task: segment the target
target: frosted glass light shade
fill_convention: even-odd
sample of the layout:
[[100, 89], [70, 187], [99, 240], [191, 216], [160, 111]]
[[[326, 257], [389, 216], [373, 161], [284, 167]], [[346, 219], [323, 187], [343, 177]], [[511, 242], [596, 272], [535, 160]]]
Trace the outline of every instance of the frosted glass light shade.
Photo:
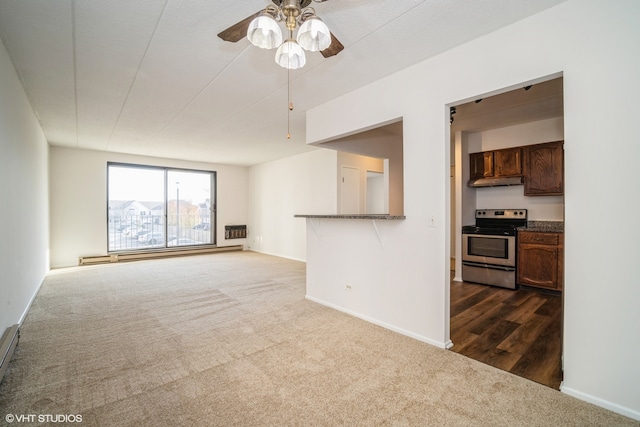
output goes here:
[[321, 19], [316, 16], [311, 16], [303, 22], [298, 31], [297, 37], [297, 41], [302, 48], [309, 51], [321, 51], [329, 47], [331, 43], [331, 34], [326, 24]]
[[306, 64], [306, 59], [304, 51], [296, 41], [292, 39], [287, 39], [278, 49], [276, 52], [275, 61], [281, 66], [288, 69], [297, 69], [302, 67]]
[[272, 49], [281, 45], [282, 43], [282, 32], [277, 22], [273, 17], [266, 13], [263, 13], [250, 22], [247, 32], [247, 38], [254, 46], [265, 49]]

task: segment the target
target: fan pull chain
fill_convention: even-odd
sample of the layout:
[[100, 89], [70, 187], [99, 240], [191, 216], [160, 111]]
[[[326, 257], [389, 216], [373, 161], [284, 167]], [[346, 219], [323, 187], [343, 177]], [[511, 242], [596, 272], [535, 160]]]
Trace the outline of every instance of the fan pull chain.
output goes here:
[[291, 71], [289, 67], [287, 70], [287, 80], [288, 78], [287, 85], [288, 104], [287, 119], [287, 139], [291, 139], [290, 130], [290, 113], [293, 109], [293, 104], [291, 98], [291, 74], [290, 76]]

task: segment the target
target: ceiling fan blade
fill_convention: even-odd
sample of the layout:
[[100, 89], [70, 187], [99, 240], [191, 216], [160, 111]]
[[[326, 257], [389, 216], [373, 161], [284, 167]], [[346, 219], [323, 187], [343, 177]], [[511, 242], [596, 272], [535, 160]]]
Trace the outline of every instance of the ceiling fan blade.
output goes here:
[[321, 54], [326, 58], [336, 55], [341, 52], [344, 48], [343, 44], [337, 39], [333, 33], [331, 33], [331, 43], [329, 47], [321, 51]]
[[218, 35], [222, 40], [232, 42], [237, 42], [245, 37], [246, 37], [248, 28], [252, 20], [258, 16], [263, 11], [261, 10], [241, 21], [240, 21], [219, 33]]

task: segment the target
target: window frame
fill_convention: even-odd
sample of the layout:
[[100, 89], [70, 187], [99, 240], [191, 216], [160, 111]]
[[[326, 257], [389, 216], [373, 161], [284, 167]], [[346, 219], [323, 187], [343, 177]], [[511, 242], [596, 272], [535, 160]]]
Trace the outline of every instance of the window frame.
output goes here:
[[[106, 177], [106, 233], [107, 253], [111, 254], [122, 253], [134, 253], [187, 250], [200, 247], [217, 247], [217, 171], [198, 169], [150, 165], [121, 162], [112, 162], [107, 162]], [[110, 249], [110, 220], [111, 216], [109, 178], [110, 170], [111, 166], [124, 168], [158, 170], [163, 172], [163, 194], [164, 200], [161, 202], [163, 206], [163, 222], [164, 246], [160, 247], [148, 247], [136, 248]], [[210, 231], [211, 243], [204, 243], [196, 245], [184, 245], [168, 246], [168, 239], [168, 187], [169, 171], [180, 172], [188, 172], [209, 174], [210, 178], [210, 225]]]

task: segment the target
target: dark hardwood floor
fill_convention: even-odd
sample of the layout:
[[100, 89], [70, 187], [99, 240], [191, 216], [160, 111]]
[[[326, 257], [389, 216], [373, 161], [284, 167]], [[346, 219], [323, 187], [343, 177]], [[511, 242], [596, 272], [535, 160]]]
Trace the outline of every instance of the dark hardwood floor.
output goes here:
[[451, 350], [482, 362], [559, 390], [562, 378], [561, 361], [562, 296], [521, 289], [513, 290], [464, 282], [451, 282], [451, 296], [450, 323], [451, 339], [454, 345]]

